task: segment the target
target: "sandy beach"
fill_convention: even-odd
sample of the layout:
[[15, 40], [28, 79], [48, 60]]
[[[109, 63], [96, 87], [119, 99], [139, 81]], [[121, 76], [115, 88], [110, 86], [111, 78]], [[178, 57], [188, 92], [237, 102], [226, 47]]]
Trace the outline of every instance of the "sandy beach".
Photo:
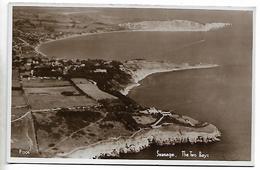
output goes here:
[[[144, 79], [148, 76], [153, 74], [167, 72], [178, 71], [196, 69], [205, 69], [212, 68], [220, 66], [216, 64], [205, 64], [193, 65], [193, 66], [185, 64], [181, 65], [179, 65], [163, 63], [158, 62], [156, 68], [151, 67], [151, 63], [155, 64], [153, 63], [155, 62], [148, 62], [144, 61], [143, 63], [142, 61], [142, 67], [138, 69], [135, 71], [130, 70], [130, 74], [132, 75], [133, 81], [133, 82], [127, 85], [124, 89], [120, 91], [123, 95], [127, 95], [131, 89], [132, 89], [139, 86], [140, 85], [139, 82]], [[140, 66], [140, 62], [136, 64], [139, 64]]]

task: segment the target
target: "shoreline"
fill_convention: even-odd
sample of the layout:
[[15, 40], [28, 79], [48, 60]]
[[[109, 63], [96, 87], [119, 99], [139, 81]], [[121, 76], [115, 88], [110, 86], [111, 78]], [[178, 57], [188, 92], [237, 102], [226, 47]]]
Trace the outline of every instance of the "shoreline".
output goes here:
[[85, 146], [80, 147], [76, 148], [69, 152], [65, 153], [61, 153], [56, 155], [57, 158], [86, 158], [90, 159], [104, 157], [108, 156], [117, 157], [122, 153], [137, 153], [153, 144], [160, 146], [166, 145], [168, 146], [183, 143], [188, 143], [192, 144], [199, 143], [208, 143], [218, 141], [221, 134], [215, 126], [210, 124], [205, 127], [200, 129], [201, 131], [195, 132], [197, 131], [190, 131], [181, 127], [179, 131], [168, 129], [162, 126], [158, 128], [144, 129], [141, 130], [128, 137], [122, 137], [110, 139]]
[[[209, 129], [205, 127], [205, 132], [193, 130], [186, 132], [181, 133], [173, 128], [173, 130], [169, 129], [165, 131], [163, 127], [147, 129], [143, 129], [139, 131], [133, 135], [128, 137], [119, 137], [115, 139], [110, 139], [96, 143], [74, 149], [67, 153], [61, 153], [56, 155], [56, 157], [61, 157], [80, 158], [82, 157], [91, 159], [94, 158], [98, 158], [104, 156], [110, 156], [117, 157], [121, 153], [128, 153], [132, 152], [136, 153], [148, 147], [152, 144], [163, 145], [174, 145], [178, 143], [206, 143], [210, 142], [219, 141], [218, 137], [222, 136], [221, 135], [217, 128], [213, 125], [209, 123]], [[127, 85], [124, 89], [120, 91], [123, 95], [127, 95], [132, 89], [140, 85], [139, 82], [144, 79], [148, 76], [157, 73], [161, 73], [166, 72], [187, 70], [196, 69], [202, 69], [218, 67], [219, 65], [214, 64], [196, 65], [192, 66], [188, 65], [180, 65], [165, 63], [159, 63], [158, 61], [159, 67], [156, 64], [154, 69], [152, 66], [146, 68], [145, 65], [141, 65], [141, 67], [135, 71], [131, 71], [132, 75], [133, 82]], [[146, 30], [125, 30], [123, 31], [97, 32], [98, 33], [87, 33], [70, 35], [60, 38], [41, 42], [35, 47], [35, 51], [43, 56], [48, 57], [38, 49], [43, 44], [49, 43], [55, 41], [73, 38], [81, 36], [85, 36], [123, 32], [148, 31]]]
[[65, 36], [60, 38], [54, 39], [49, 39], [45, 41], [39, 42], [35, 47], [35, 51], [40, 54], [46, 57], [47, 57], [47, 55], [40, 51], [39, 48], [41, 45], [49, 43], [56, 41], [64, 40], [78, 37], [82, 36], [86, 36], [97, 35], [102, 34], [117, 33], [131, 32], [135, 32], [142, 31], [144, 30], [121, 30], [119, 31], [115, 31], [103, 32], [87, 33], [78, 33]]
[[[190, 28], [188, 27], [180, 29], [181, 28], [175, 29], [165, 29], [167, 30], [150, 28], [133, 29], [120, 26], [124, 29], [123, 30], [105, 31], [90, 33], [91, 32], [85, 33], [76, 33], [69, 35], [65, 35], [62, 37], [54, 39], [46, 39], [46, 41], [39, 42], [35, 47], [35, 51], [40, 54], [46, 57], [47, 57], [47, 55], [40, 51], [39, 48], [41, 45], [53, 42], [53, 41], [57, 41], [62, 40], [73, 38], [81, 36], [87, 36], [103, 34], [115, 33], [132, 32], [206, 32], [214, 30], [222, 29], [223, 28], [231, 25], [230, 23], [205, 23], [211, 25], [212, 24], [212, 28], [208, 29], [199, 28], [195, 29]], [[213, 25], [215, 24], [225, 24], [221, 27], [217, 26], [219, 25]], [[188, 20], [187, 20], [183, 20], [185, 21], [192, 22]], [[163, 21], [157, 21], [160, 22], [165, 22]], [[173, 20], [176, 21], [178, 20]], [[123, 25], [125, 24], [124, 22]]]
[[162, 73], [177, 71], [189, 70], [198, 69], [206, 69], [218, 67], [220, 66], [216, 64], [204, 64], [206, 65], [201, 65], [187, 66], [176, 68], [176, 65], [175, 68], [167, 69], [168, 68], [164, 69], [165, 68], [150, 70], [140, 69], [132, 73], [133, 82], [129, 84], [122, 90], [119, 91], [124, 95], [128, 95], [130, 91], [131, 90], [136, 87], [140, 86], [140, 84], [139, 82], [143, 80], [147, 77], [153, 74]]
[[[124, 95], [128, 95], [129, 92], [134, 88], [140, 86], [139, 82], [144, 79], [148, 76], [153, 74], [166, 72], [179, 71], [186, 70], [195, 69], [212, 68], [217, 67], [220, 65], [213, 64], [212, 65], [192, 66], [191, 66], [180, 68], [165, 69], [163, 68], [146, 71], [141, 70], [141, 69], [137, 71], [133, 74], [133, 77], [134, 81], [126, 86], [124, 89], [120, 90], [120, 92]], [[39, 44], [34, 47], [35, 51], [45, 57], [47, 57], [47, 55], [40, 51], [39, 48], [41, 45], [53, 42], [77, 37], [83, 36], [87, 36], [103, 34], [115, 33], [132, 32], [136, 32], [147, 31], [156, 32], [153, 30], [122, 30], [118, 31], [100, 32], [92, 33], [88, 33], [74, 34], [59, 38], [55, 39], [52, 39], [45, 41], [40, 42]], [[168, 31], [171, 32], [181, 32], [179, 31]], [[155, 31], [158, 32], [167, 32], [165, 31]], [[182, 31], [185, 32], [190, 32], [188, 31]], [[198, 31], [192, 31], [195, 32], [200, 32]]]

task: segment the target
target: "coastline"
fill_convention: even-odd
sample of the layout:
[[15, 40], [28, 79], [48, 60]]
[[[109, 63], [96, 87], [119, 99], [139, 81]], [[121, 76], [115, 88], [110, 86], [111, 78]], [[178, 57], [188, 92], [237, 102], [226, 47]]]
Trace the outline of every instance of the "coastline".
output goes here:
[[[218, 67], [220, 65], [212, 64], [208, 64], [204, 65], [186, 66], [184, 66], [184, 67], [176, 65], [173, 65], [173, 68], [164, 68], [164, 67], [153, 69], [147, 69], [147, 70], [144, 68], [139, 69], [136, 71], [130, 71], [131, 74], [133, 79], [133, 82], [128, 84], [127, 86], [120, 90], [120, 92], [124, 95], [128, 95], [129, 92], [134, 88], [139, 86], [140, 85], [139, 82], [144, 79], [148, 76], [153, 74], [166, 72], [177, 71], [187, 70], [196, 69], [201, 69]], [[47, 57], [47, 55], [40, 51], [39, 48], [41, 45], [52, 42], [57, 41], [73, 38], [83, 36], [87, 36], [103, 34], [116, 33], [130, 32], [149, 31], [149, 30], [123, 30], [119, 31], [100, 32], [92, 33], [88, 33], [74, 34], [70, 35], [55, 39], [52, 39], [45, 41], [40, 42], [35, 48], [35, 51], [45, 57]], [[154, 31], [152, 30], [150, 30], [150, 31]]]
[[[22, 116], [27, 108], [24, 102], [29, 96], [32, 100], [25, 102], [33, 108], [42, 105], [45, 110], [62, 106], [61, 99], [68, 103], [65, 107], [64, 112], [53, 111], [35, 113], [33, 119], [35, 136], [30, 135], [32, 131], [28, 128], [23, 130], [21, 126], [27, 126], [20, 121], [12, 122], [10, 138], [12, 143], [8, 149], [11, 158], [17, 159], [38, 158], [60, 160], [55, 158], [58, 153], [68, 153], [77, 148], [82, 148], [98, 142], [128, 137], [139, 130], [134, 124], [126, 119], [114, 121], [124, 116], [112, 109], [112, 102], [107, 102], [110, 106], [104, 109], [105, 103], [93, 103], [93, 107], [89, 107], [93, 101], [80, 102], [81, 98], [88, 98], [87, 94], [76, 96], [64, 96], [72, 94], [78, 95], [78, 90], [71, 86], [71, 82], [66, 82], [71, 76], [52, 77], [51, 67], [58, 71], [66, 66], [71, 70], [75, 67], [82, 67], [82, 76], [80, 70], [74, 72], [87, 79], [100, 79], [95, 74], [88, 76], [88, 70], [94, 71], [93, 64], [102, 63], [95, 68], [108, 68], [111, 78], [93, 82], [103, 91], [119, 96], [119, 106], [128, 106], [125, 112], [139, 124], [141, 128], [150, 128], [162, 124], [155, 122], [161, 119], [158, 114], [153, 116], [145, 114], [159, 111], [176, 113], [175, 120], [189, 116], [201, 122], [205, 121], [216, 126], [221, 133], [220, 142], [190, 144], [188, 143], [161, 146], [154, 144], [136, 153], [121, 154], [117, 157], [105, 157], [105, 159], [114, 159], [115, 163], [120, 158], [124, 163], [128, 160], [150, 160], [155, 163], [174, 161], [204, 162], [218, 162], [225, 164], [253, 161], [254, 141], [252, 141], [253, 112], [251, 99], [252, 77], [252, 29], [254, 29], [254, 11], [239, 9], [235, 11], [213, 9], [209, 10], [175, 9], [128, 9], [129, 14], [123, 9], [114, 9], [94, 8], [88, 11], [81, 8], [62, 8], [58, 9], [45, 7], [41, 8], [25, 6], [13, 9], [12, 46], [12, 92], [13, 90], [11, 117], [14, 121]], [[174, 19], [183, 20], [188, 20], [204, 24], [211, 22], [223, 22], [230, 23], [230, 27], [204, 32], [151, 32], [147, 30], [143, 32], [116, 33], [110, 31], [121, 30], [116, 24], [160, 20], [169, 21]], [[157, 72], [149, 75], [137, 83], [131, 79], [131, 75], [128, 75], [118, 69], [128, 59], [143, 59], [155, 61], [164, 60], [168, 62], [180, 63], [187, 62], [191, 65], [202, 63], [220, 64], [220, 66], [212, 69], [192, 70], [187, 70], [175, 72]], [[26, 137], [27, 132], [31, 139], [37, 138], [37, 144], [40, 154], [19, 155], [19, 149], [27, 151], [30, 145]], [[102, 120], [100, 122], [90, 121], [89, 126], [84, 117], [88, 111], [96, 111], [101, 113], [102, 118], [114, 116], [112, 121]], [[182, 151], [194, 153], [198, 155], [200, 151], [207, 154], [210, 158], [187, 158], [182, 155]], [[75, 107], [71, 112], [72, 117], [65, 121], [64, 117], [71, 106]], [[34, 90], [32, 95], [19, 92], [25, 88]], [[67, 163], [69, 160], [86, 163], [84, 158], [65, 159]], [[41, 68], [46, 71], [46, 77], [37, 76]], [[119, 91], [125, 87], [129, 89], [126, 96], [122, 95]], [[161, 154], [175, 154], [171, 157], [158, 156], [157, 150]], [[110, 64], [114, 65], [117, 71], [111, 73]], [[166, 115], [162, 122], [171, 123]], [[35, 90], [45, 87], [44, 93]], [[133, 103], [124, 105], [120, 100], [129, 102]], [[36, 75], [35, 79], [30, 76], [30, 72]], [[73, 14], [73, 11], [81, 11], [80, 14]], [[67, 90], [61, 96], [61, 89]], [[61, 87], [67, 84], [65, 88], [54, 88], [57, 86]], [[70, 102], [70, 98], [75, 98], [75, 102]], [[112, 34], [103, 34], [103, 31], [108, 32]], [[86, 67], [80, 64], [86, 62]], [[111, 82], [111, 86], [104, 86]], [[34, 51], [36, 46], [39, 52]], [[192, 131], [198, 132], [196, 128]], [[72, 130], [71, 125], [75, 125]], [[37, 65], [40, 69], [36, 70]], [[23, 146], [19, 147], [20, 142]], [[27, 72], [29, 76], [27, 81]], [[62, 73], [66, 74], [66, 70]]]
[[[129, 137], [121, 137], [110, 139], [74, 149], [67, 153], [57, 154], [56, 157], [84, 158], [89, 158], [89, 159], [102, 157], [103, 156], [109, 156], [118, 157], [120, 153], [138, 152], [143, 149], [148, 147], [152, 144], [163, 145], [174, 145], [178, 143], [206, 143], [210, 142], [219, 141], [218, 137], [222, 136], [221, 135], [217, 128], [214, 125], [210, 124], [204, 128], [205, 132], [197, 129], [193, 129], [189, 131], [180, 132], [180, 130], [173, 129], [163, 130], [164, 127], [144, 129], [141, 130]], [[166, 72], [187, 70], [196, 69], [202, 69], [218, 67], [220, 65], [212, 64], [205, 64], [193, 65], [193, 66], [185, 64], [183, 65], [179, 65], [167, 63], [158, 62], [147, 62], [145, 61], [140, 65], [137, 66], [140, 68], [135, 71], [128, 69], [132, 76], [133, 81], [127, 85], [124, 89], [120, 91], [123, 95], [127, 95], [129, 91], [136, 87], [140, 85], [139, 82], [144, 79], [148, 76], [153, 74]], [[39, 47], [43, 44], [50, 43], [50, 42], [73, 38], [81, 36], [85, 36], [101, 34], [105, 34], [123, 32], [148, 31], [146, 30], [126, 30], [122, 31], [113, 31], [105, 32], [89, 33], [77, 34], [71, 35], [56, 39], [41, 42], [35, 47], [35, 51], [40, 54], [46, 57], [46, 55], [39, 50]], [[151, 67], [150, 63], [154, 64], [155, 63], [155, 67]], [[138, 62], [133, 64], [138, 64], [139, 60]]]
[[114, 139], [109, 139], [105, 141], [98, 142], [87, 146], [83, 146], [78, 148], [76, 148], [71, 151], [67, 153], [56, 154], [56, 158], [86, 158], [90, 159], [110, 156], [115, 157], [119, 157], [120, 153], [137, 153], [153, 144], [160, 146], [165, 145], [173, 145], [181, 143], [188, 143], [192, 144], [199, 143], [208, 143], [218, 141], [221, 134], [215, 126], [210, 124], [205, 127], [201, 128], [197, 128], [200, 130], [195, 131], [186, 127], [179, 126], [175, 128], [175, 125], [161, 126], [158, 128], [144, 129], [140, 130], [129, 137], [121, 137]]
[[68, 39], [74, 38], [82, 36], [86, 36], [97, 35], [102, 34], [117, 33], [130, 32], [143, 31], [141, 30], [121, 30], [119, 31], [113, 31], [103, 32], [87, 33], [82, 33], [67, 35], [66, 36], [55, 39], [48, 39], [45, 41], [39, 42], [35, 47], [35, 51], [40, 54], [46, 57], [47, 57], [47, 55], [40, 51], [39, 48], [41, 45], [49, 43], [56, 41], [58, 41]]
[[[46, 54], [45, 54], [39, 50], [39, 48], [41, 45], [55, 41], [56, 41], [73, 38], [81, 36], [97, 35], [102, 34], [116, 33], [131, 32], [143, 32], [141, 31], [150, 32], [207, 32], [209, 31], [221, 29], [225, 27], [231, 26], [231, 24], [229, 23], [207, 23], [203, 26], [205, 27], [209, 26], [211, 28], [197, 28], [195, 29], [189, 26], [178, 27], [174, 26], [176, 27], [166, 29], [156, 28], [155, 29], [152, 27], [151, 26], [147, 28], [146, 27], [142, 28], [134, 29], [136, 28], [130, 28], [123, 26], [127, 23], [122, 23], [124, 24], [118, 25], [124, 30], [110, 30], [97, 32], [91, 33], [90, 32], [84, 33], [77, 33], [66, 35], [63, 36], [55, 39], [47, 39], [44, 41], [38, 43], [35, 47], [35, 51], [40, 54], [46, 57], [47, 57]], [[158, 22], [164, 23], [166, 21], [155, 21]], [[187, 22], [191, 22], [193, 21], [185, 20], [183, 21]], [[172, 20], [175, 21], [179, 21], [177, 20]]]
[[195, 32], [202, 31], [200, 32], [205, 32], [213, 30], [221, 29], [233, 25], [229, 23], [221, 23], [223, 22], [215, 23], [205, 23], [203, 24], [198, 22], [187, 20], [169, 20], [167, 21], [144, 21], [138, 22], [126, 23], [120, 24], [121, 27], [133, 30], [137, 30], [154, 31], [170, 31], [179, 32], [186, 31]]
[[139, 86], [140, 84], [139, 82], [144, 79], [148, 76], [152, 75], [152, 74], [168, 72], [177, 71], [189, 70], [196, 69], [206, 69], [218, 67], [220, 66], [216, 64], [207, 64], [203, 65], [199, 65], [189, 66], [190, 65], [184, 66], [179, 66], [177, 69], [176, 65], [171, 66], [174, 68], [164, 68], [162, 65], [162, 68], [152, 69], [148, 69], [142, 68], [135, 71], [132, 71], [131, 73], [133, 80], [133, 82], [127, 85], [124, 89], [120, 90], [120, 92], [124, 95], [128, 95], [129, 92], [134, 88]]

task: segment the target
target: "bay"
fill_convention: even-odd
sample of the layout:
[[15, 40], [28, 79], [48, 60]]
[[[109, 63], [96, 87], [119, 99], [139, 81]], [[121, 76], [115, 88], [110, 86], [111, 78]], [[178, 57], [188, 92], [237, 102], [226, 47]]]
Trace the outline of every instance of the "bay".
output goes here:
[[176, 153], [179, 157], [171, 159], [185, 159], [181, 157], [181, 151], [192, 151], [197, 152], [201, 151], [209, 154], [208, 160], [250, 160], [251, 154], [252, 82], [252, 13], [248, 12], [233, 12], [215, 11], [213, 15], [199, 15], [202, 17], [181, 14], [187, 19], [196, 19], [203, 22], [212, 20], [222, 22], [229, 22], [233, 26], [208, 32], [119, 32], [89, 35], [64, 39], [46, 43], [40, 46], [38, 49], [47, 55], [62, 58], [68, 58], [118, 60], [122, 61], [140, 58], [151, 60], [193, 64], [204, 63], [217, 64], [221, 66], [217, 68], [196, 70], [189, 70], [154, 74], [149, 76], [140, 82], [141, 85], [130, 91], [129, 96], [141, 104], [150, 107], [156, 107], [160, 109], [173, 110], [178, 113], [189, 116], [202, 121], [206, 121], [217, 126], [222, 134], [221, 141], [216, 143], [208, 144], [198, 144], [194, 145], [186, 144], [182, 144], [174, 146], [163, 146], [161, 147], [154, 145], [138, 153], [126, 154], [122, 154], [120, 158], [125, 159], [163, 159], [156, 156], [157, 150], [161, 152], [169, 152]]

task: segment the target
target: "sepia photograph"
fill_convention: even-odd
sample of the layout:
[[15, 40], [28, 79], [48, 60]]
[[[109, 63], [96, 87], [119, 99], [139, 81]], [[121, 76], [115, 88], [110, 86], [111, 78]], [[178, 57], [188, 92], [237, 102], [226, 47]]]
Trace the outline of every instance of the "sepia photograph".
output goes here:
[[253, 121], [252, 96], [253, 64], [254, 9], [248, 8], [243, 9], [229, 8], [222, 9], [158, 7], [150, 6], [124, 6], [108, 5], [100, 6], [16, 5], [12, 4], [10, 8], [11, 55], [11, 85], [9, 122], [10, 128], [9, 150], [10, 162], [44, 160], [53, 162], [73, 163], [73, 159], [85, 163], [89, 160], [98, 161], [136, 161], [149, 160], [152, 165], [154, 160], [168, 161], [172, 165], [176, 161], [208, 161], [221, 162], [225, 161], [236, 162], [252, 162]]

